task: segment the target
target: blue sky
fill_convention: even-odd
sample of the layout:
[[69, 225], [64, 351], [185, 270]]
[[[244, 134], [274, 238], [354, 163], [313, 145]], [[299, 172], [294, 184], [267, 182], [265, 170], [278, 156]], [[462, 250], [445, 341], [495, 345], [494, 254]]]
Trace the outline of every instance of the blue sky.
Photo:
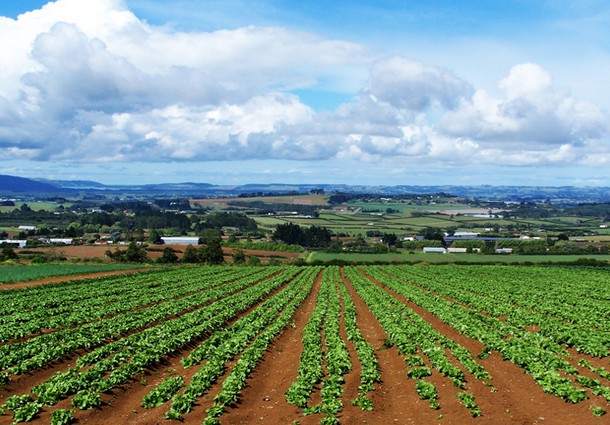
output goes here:
[[6, 59], [0, 70], [0, 173], [54, 179], [89, 179], [107, 183], [133, 183], [195, 181], [229, 185], [252, 182], [380, 184], [610, 185], [610, 98], [610, 4], [605, 1], [393, 1], [347, 1], [129, 0], [59, 0], [52, 3], [41, 1], [2, 2], [0, 15], [0, 53]]

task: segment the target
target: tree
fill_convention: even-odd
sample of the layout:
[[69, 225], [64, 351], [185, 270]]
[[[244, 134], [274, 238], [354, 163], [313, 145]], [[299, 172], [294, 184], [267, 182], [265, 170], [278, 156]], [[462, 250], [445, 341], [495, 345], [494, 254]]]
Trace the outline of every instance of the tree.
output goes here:
[[451, 226], [446, 229], [447, 236], [454, 236], [458, 228], [455, 226]]
[[222, 234], [220, 230], [212, 228], [207, 228], [209, 229], [203, 229], [199, 234], [199, 238], [200, 236], [201, 243], [206, 244], [206, 245], [210, 243], [210, 241], [218, 239], [219, 241], [221, 238]]
[[425, 227], [420, 233], [424, 238], [426, 240], [436, 240], [440, 241], [443, 246], [445, 245], [444, 236], [441, 230], [442, 229], [431, 227]]
[[248, 262], [248, 266], [257, 266], [261, 265], [261, 261], [260, 258], [254, 255], [250, 255], [249, 258]]
[[64, 236], [69, 238], [72, 237], [78, 237], [83, 235], [83, 231], [79, 223], [75, 222], [73, 222], [68, 225], [64, 231]]
[[163, 263], [174, 263], [178, 261], [178, 257], [176, 254], [176, 250], [175, 250], [171, 247], [168, 246], [163, 249], [162, 256], [159, 261]]
[[332, 237], [331, 231], [324, 227], [318, 226], [311, 226], [305, 229], [294, 223], [287, 223], [278, 225], [272, 237], [275, 240], [283, 242], [287, 244], [304, 246], [309, 247], [326, 247], [330, 245]]
[[198, 252], [196, 248], [195, 249], [192, 245], [188, 245], [185, 250], [183, 255], [182, 260], [185, 263], [196, 263], [200, 262], [200, 257]]
[[10, 247], [9, 244], [2, 243], [2, 248], [0, 251], [0, 261], [5, 261], [11, 259], [15, 259], [18, 257], [11, 246]]
[[296, 245], [303, 245], [305, 237], [302, 229], [299, 225], [292, 223], [278, 224], [272, 236], [274, 240], [283, 242], [287, 244]]
[[325, 247], [330, 245], [332, 236], [330, 231], [327, 228], [318, 226], [311, 226], [303, 232], [303, 245], [310, 247]]
[[494, 254], [495, 252], [496, 247], [496, 243], [493, 241], [486, 240], [488, 241], [484, 241], [483, 245], [481, 248], [481, 253], [486, 254]]
[[244, 254], [243, 250], [239, 249], [235, 249], [233, 253], [233, 263], [236, 264], [244, 264], [246, 260], [245, 254]]
[[384, 233], [382, 237], [383, 242], [389, 247], [395, 246], [397, 244], [398, 238], [396, 234], [394, 233]]
[[148, 238], [148, 242], [152, 244], [162, 244], [163, 242], [161, 238], [161, 233], [155, 230], [151, 230], [149, 233]]
[[140, 246], [134, 241], [132, 241], [125, 252], [125, 261], [130, 262], [143, 262], [147, 260], [147, 254], [144, 248]]
[[249, 232], [256, 231], [258, 227], [255, 220], [243, 214], [224, 212], [215, 212], [217, 213], [212, 213], [206, 216], [204, 227], [211, 228], [220, 229], [224, 227], [232, 227], [240, 229], [240, 231]]
[[214, 239], [209, 242], [206, 246], [201, 248], [201, 261], [211, 264], [220, 264], [224, 263], [224, 257], [223, 253], [220, 239]]

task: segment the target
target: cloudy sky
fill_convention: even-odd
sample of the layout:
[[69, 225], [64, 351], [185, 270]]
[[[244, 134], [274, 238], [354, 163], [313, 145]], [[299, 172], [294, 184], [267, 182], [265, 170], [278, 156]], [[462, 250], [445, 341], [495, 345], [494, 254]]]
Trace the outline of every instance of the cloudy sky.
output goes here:
[[610, 186], [610, 3], [605, 0], [472, 0], [464, 3], [445, 0], [336, 0], [332, 1], [244, 0], [59, 0], [52, 2], [23, 0], [0, 3], [0, 174], [57, 179], [88, 179], [104, 183], [203, 182], [230, 184], [271, 182], [292, 183], [401, 184], [587, 185]]

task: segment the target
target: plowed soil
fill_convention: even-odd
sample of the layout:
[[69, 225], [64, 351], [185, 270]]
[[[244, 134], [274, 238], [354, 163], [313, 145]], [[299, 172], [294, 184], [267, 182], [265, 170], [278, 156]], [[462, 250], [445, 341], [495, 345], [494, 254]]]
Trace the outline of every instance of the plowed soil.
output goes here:
[[[38, 251], [52, 255], [59, 255], [64, 256], [69, 260], [91, 258], [105, 259], [105, 252], [108, 250], [114, 251], [116, 249], [126, 250], [127, 246], [109, 244], [111, 245], [78, 245], [38, 248], [28, 248], [29, 251]], [[264, 264], [273, 258], [283, 262], [291, 261], [300, 257], [300, 253], [294, 252], [259, 250], [243, 249], [244, 254], [248, 256], [253, 255], [259, 257]], [[157, 258], [161, 257], [163, 248], [170, 247], [174, 249], [178, 257], [181, 257], [186, 247], [183, 245], [160, 245], [156, 246], [149, 246], [147, 253], [148, 258], [153, 260]], [[234, 249], [224, 247], [223, 251], [225, 255], [225, 262], [231, 263]]]

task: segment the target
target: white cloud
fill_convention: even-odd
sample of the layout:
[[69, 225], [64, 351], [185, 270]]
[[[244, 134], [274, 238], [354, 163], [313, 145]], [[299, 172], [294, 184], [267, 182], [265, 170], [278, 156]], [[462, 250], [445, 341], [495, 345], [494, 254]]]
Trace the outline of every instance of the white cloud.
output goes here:
[[[265, 96], [255, 96], [243, 105], [231, 105], [196, 107], [190, 107], [175, 105], [143, 112], [131, 113], [119, 113], [106, 117], [106, 122], [94, 125], [91, 132], [84, 137], [77, 146], [64, 154], [66, 159], [82, 155], [94, 162], [97, 157], [107, 161], [114, 160], [133, 159], [147, 161], [180, 160], [221, 160], [263, 158], [276, 155], [275, 147], [266, 141], [265, 135], [277, 133], [279, 126], [296, 124], [310, 119], [312, 112], [309, 108], [298, 102], [295, 96], [273, 93]], [[266, 143], [260, 144], [257, 139], [261, 139]]]
[[402, 108], [417, 111], [422, 111], [428, 108], [436, 102], [446, 108], [453, 108], [461, 98], [468, 95], [471, 90], [470, 85], [456, 77], [449, 72], [435, 67], [429, 66], [420, 62], [401, 57], [394, 57], [377, 63], [371, 70], [369, 84], [365, 91], [377, 100], [386, 102], [397, 108]]
[[568, 91], [556, 88], [550, 75], [537, 64], [528, 63], [514, 66], [507, 77], [498, 84], [505, 98], [495, 99], [482, 90], [476, 91], [472, 98], [463, 102], [455, 111], [449, 111], [442, 117], [439, 128], [448, 134], [457, 137], [470, 137], [485, 146], [492, 145], [503, 150], [520, 150], [545, 149], [553, 146], [572, 145], [577, 146], [588, 140], [601, 139], [608, 135], [608, 117], [592, 103], [574, 98]]
[[[492, 95], [444, 69], [397, 55], [381, 59], [363, 46], [279, 27], [248, 27], [210, 32], [180, 32], [149, 24], [137, 18], [121, 0], [60, 0], [13, 20], [0, 17], [0, 54], [6, 59], [0, 67], [0, 158], [95, 162], [217, 161], [252, 159], [317, 160], [331, 159], [394, 163], [538, 165], [575, 163], [600, 166], [609, 163], [608, 118], [600, 108], [558, 87], [548, 71], [533, 63], [516, 64], [498, 84], [499, 95]], [[289, 91], [301, 87], [347, 90], [356, 98], [331, 112], [316, 112]]]

